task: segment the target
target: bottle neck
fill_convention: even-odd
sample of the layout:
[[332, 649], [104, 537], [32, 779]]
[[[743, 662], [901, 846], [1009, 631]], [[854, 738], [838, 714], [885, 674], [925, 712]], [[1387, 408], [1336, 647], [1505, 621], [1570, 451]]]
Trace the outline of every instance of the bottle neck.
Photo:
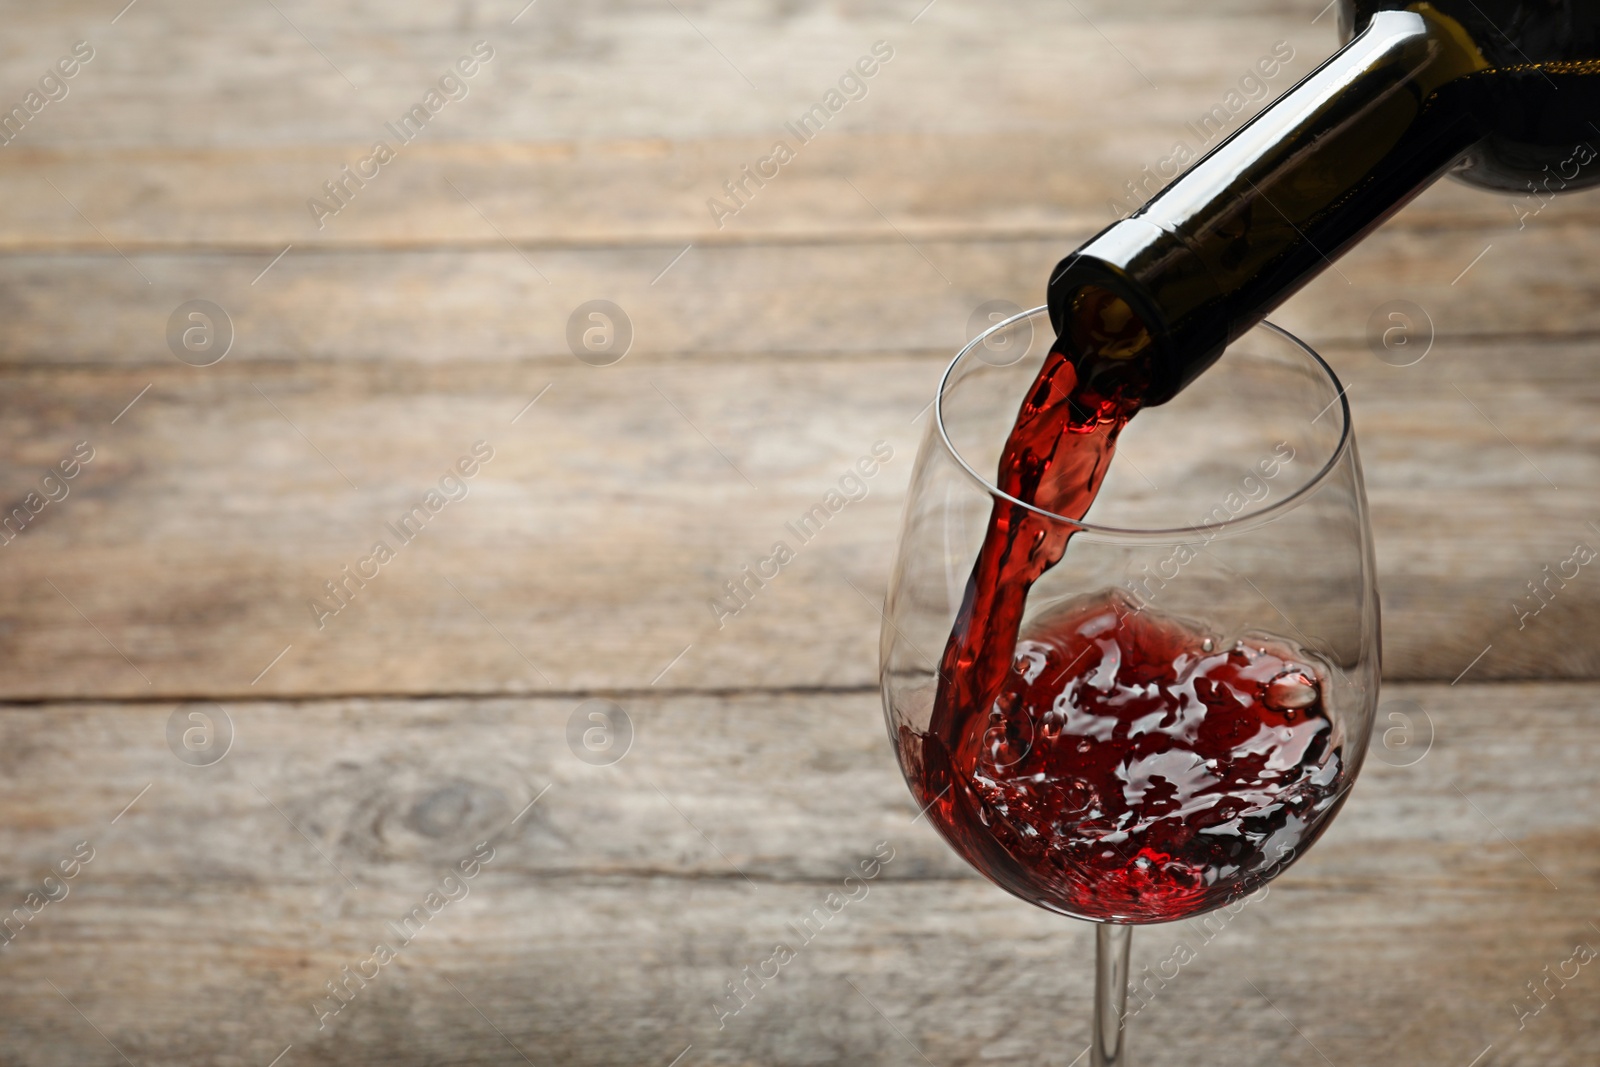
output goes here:
[[1048, 287], [1050, 313], [1057, 332], [1070, 334], [1074, 310], [1087, 286], [1107, 290], [1126, 301], [1150, 332], [1155, 381], [1148, 403], [1163, 403], [1210, 365], [1225, 348], [1453, 165], [1484, 136], [1460, 88], [1489, 66], [1461, 25], [1422, 4], [1417, 11], [1377, 11], [1354, 40], [1174, 181], [1136, 214], [1107, 228], [1058, 266]]

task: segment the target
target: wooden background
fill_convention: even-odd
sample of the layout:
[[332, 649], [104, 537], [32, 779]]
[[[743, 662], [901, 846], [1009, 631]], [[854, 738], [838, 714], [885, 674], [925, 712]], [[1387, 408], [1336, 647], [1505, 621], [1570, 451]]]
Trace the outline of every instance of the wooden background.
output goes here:
[[[1277, 93], [1336, 46], [1317, 0], [978, 2], [974, 0], [462, 0], [454, 2], [93, 0], [0, 10], [0, 102], [16, 102], [79, 39], [95, 56], [0, 154], [0, 492], [8, 513], [81, 441], [95, 458], [0, 554], [0, 905], [27, 918], [0, 953], [0, 1065], [611, 1064], [1076, 1064], [1087, 1043], [1091, 931], [1019, 904], [967, 871], [920, 821], [891, 760], [874, 689], [877, 620], [905, 485], [936, 377], [985, 300], [1039, 303], [1048, 266], [1111, 218], [1110, 204], [1281, 41], [1295, 50]], [[1144, 1064], [1592, 1065], [1600, 1053], [1600, 970], [1573, 961], [1578, 946], [1600, 946], [1599, 581], [1587, 566], [1535, 617], [1512, 606], [1581, 542], [1600, 549], [1599, 194], [1524, 206], [1448, 183], [1430, 191], [1276, 316], [1323, 351], [1349, 384], [1369, 479], [1384, 596], [1387, 688], [1372, 759], [1345, 813], [1315, 852], [1210, 940], [1199, 924], [1139, 932], [1135, 968], [1158, 965], [1185, 936], [1199, 953], [1135, 1020], [1134, 1051]], [[719, 629], [707, 602], [879, 439], [895, 450], [881, 475], [746, 609]], [[895, 49], [868, 89], [720, 229], [705, 204], [881, 39]], [[320, 230], [305, 204], [480, 39], [495, 58]], [[308, 603], [481, 439], [495, 458], [321, 630]], [[882, 841], [895, 858], [741, 1013], [718, 1022], [716, 1005]], [[335, 1016], [326, 992], [485, 839], [495, 859]], [[568, 349], [568, 316], [592, 298], [620, 304], [636, 334], [626, 359], [590, 367]], [[168, 319], [195, 298], [225, 308], [234, 340], [220, 363], [191, 367], [168, 349]], [[619, 763], [585, 764], [567, 738], [599, 698], [626, 709], [634, 738]], [[1428, 321], [1401, 354], [1370, 343], [1369, 321], [1392, 300], [1415, 303]], [[178, 759], [191, 711], [217, 726], [207, 748]], [[94, 854], [69, 882], [42, 882], [82, 841]]]

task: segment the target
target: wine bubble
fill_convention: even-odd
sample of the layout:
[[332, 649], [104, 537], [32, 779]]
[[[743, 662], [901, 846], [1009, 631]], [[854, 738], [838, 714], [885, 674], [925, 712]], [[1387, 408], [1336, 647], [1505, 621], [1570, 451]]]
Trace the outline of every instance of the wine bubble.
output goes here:
[[1277, 676], [1268, 683], [1264, 697], [1266, 705], [1278, 711], [1303, 709], [1315, 703], [1319, 695], [1315, 681], [1303, 671], [1292, 668]]

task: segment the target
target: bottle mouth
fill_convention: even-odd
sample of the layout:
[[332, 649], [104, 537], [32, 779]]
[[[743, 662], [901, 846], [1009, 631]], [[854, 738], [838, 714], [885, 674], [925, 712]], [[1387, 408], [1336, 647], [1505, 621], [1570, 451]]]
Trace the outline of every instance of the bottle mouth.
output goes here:
[[[1322, 357], [1297, 337], [1272, 323], [1262, 322], [1244, 335], [1267, 333], [1303, 359], [1305, 366], [1331, 390], [1335, 397], [1310, 422], [1338, 418], [1338, 438], [1326, 451], [1326, 457], [1305, 481], [1277, 498], [1212, 521], [1148, 526], [1102, 524], [1068, 517], [1038, 507], [1000, 490], [989, 476], [982, 474], [954, 441], [945, 403], [960, 376], [991, 339], [1025, 323], [1032, 329], [1034, 318], [1049, 322], [1047, 306], [1039, 306], [998, 322], [968, 342], [945, 369], [932, 407], [940, 445], [971, 481], [994, 500], [1007, 502], [1095, 539], [1175, 544], [1205, 542], [1254, 529], [1278, 519], [1308, 499], [1339, 466], [1353, 446], [1351, 415], [1344, 385]], [[983, 359], [990, 368], [1012, 367], [1024, 361], [1029, 345], [1023, 345], [1025, 352], [1002, 366]], [[1020, 384], [1016, 393], [1019, 397], [1027, 383]]]
[[1120, 305], [1145, 333], [1139, 345], [1145, 353], [1151, 378], [1142, 403], [1145, 408], [1160, 405], [1173, 398], [1218, 358], [1228, 342], [1232, 326], [1225, 311], [1224, 291], [1178, 227], [1158, 225], [1145, 217], [1145, 210], [1110, 225], [1083, 247], [1058, 264], [1047, 288], [1047, 309], [1057, 336], [1067, 332], [1077, 342], [1086, 304]]

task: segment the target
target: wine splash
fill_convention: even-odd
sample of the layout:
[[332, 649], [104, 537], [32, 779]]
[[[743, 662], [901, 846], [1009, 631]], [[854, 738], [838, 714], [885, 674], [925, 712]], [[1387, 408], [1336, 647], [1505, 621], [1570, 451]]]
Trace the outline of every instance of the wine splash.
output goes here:
[[1253, 634], [1222, 648], [1223, 638], [1144, 608], [1120, 592], [1093, 594], [1056, 606], [1022, 627], [1029, 589], [1062, 556], [1074, 529], [1059, 518], [1083, 519], [1099, 492], [1121, 431], [1142, 406], [1151, 382], [1148, 330], [1127, 305], [1105, 290], [1090, 287], [1074, 303], [1067, 333], [1055, 344], [1024, 400], [1002, 454], [996, 486], [1012, 500], [998, 497], [943, 656], [933, 712], [925, 734], [902, 728], [898, 741], [923, 807], [952, 846], [998, 885], [1042, 907], [1083, 918], [1130, 923], [1167, 921], [1218, 907], [1264, 883], [1312, 841], [1338, 805], [1344, 763], [1327, 707], [1328, 677], [1320, 663], [1274, 638]]
[[937, 798], [928, 812], [954, 847], [999, 885], [1033, 903], [1078, 917], [1134, 923], [1174, 920], [1221, 906], [1262, 884], [1312, 843], [1340, 798], [1344, 765], [1325, 703], [1329, 680], [1321, 666], [1274, 638], [1252, 634], [1231, 643], [1139, 606], [1119, 591], [1084, 596], [1053, 608], [1025, 627], [1003, 683], [986, 716], [968, 716], [952, 746], [934, 735], [921, 738], [920, 786]]

